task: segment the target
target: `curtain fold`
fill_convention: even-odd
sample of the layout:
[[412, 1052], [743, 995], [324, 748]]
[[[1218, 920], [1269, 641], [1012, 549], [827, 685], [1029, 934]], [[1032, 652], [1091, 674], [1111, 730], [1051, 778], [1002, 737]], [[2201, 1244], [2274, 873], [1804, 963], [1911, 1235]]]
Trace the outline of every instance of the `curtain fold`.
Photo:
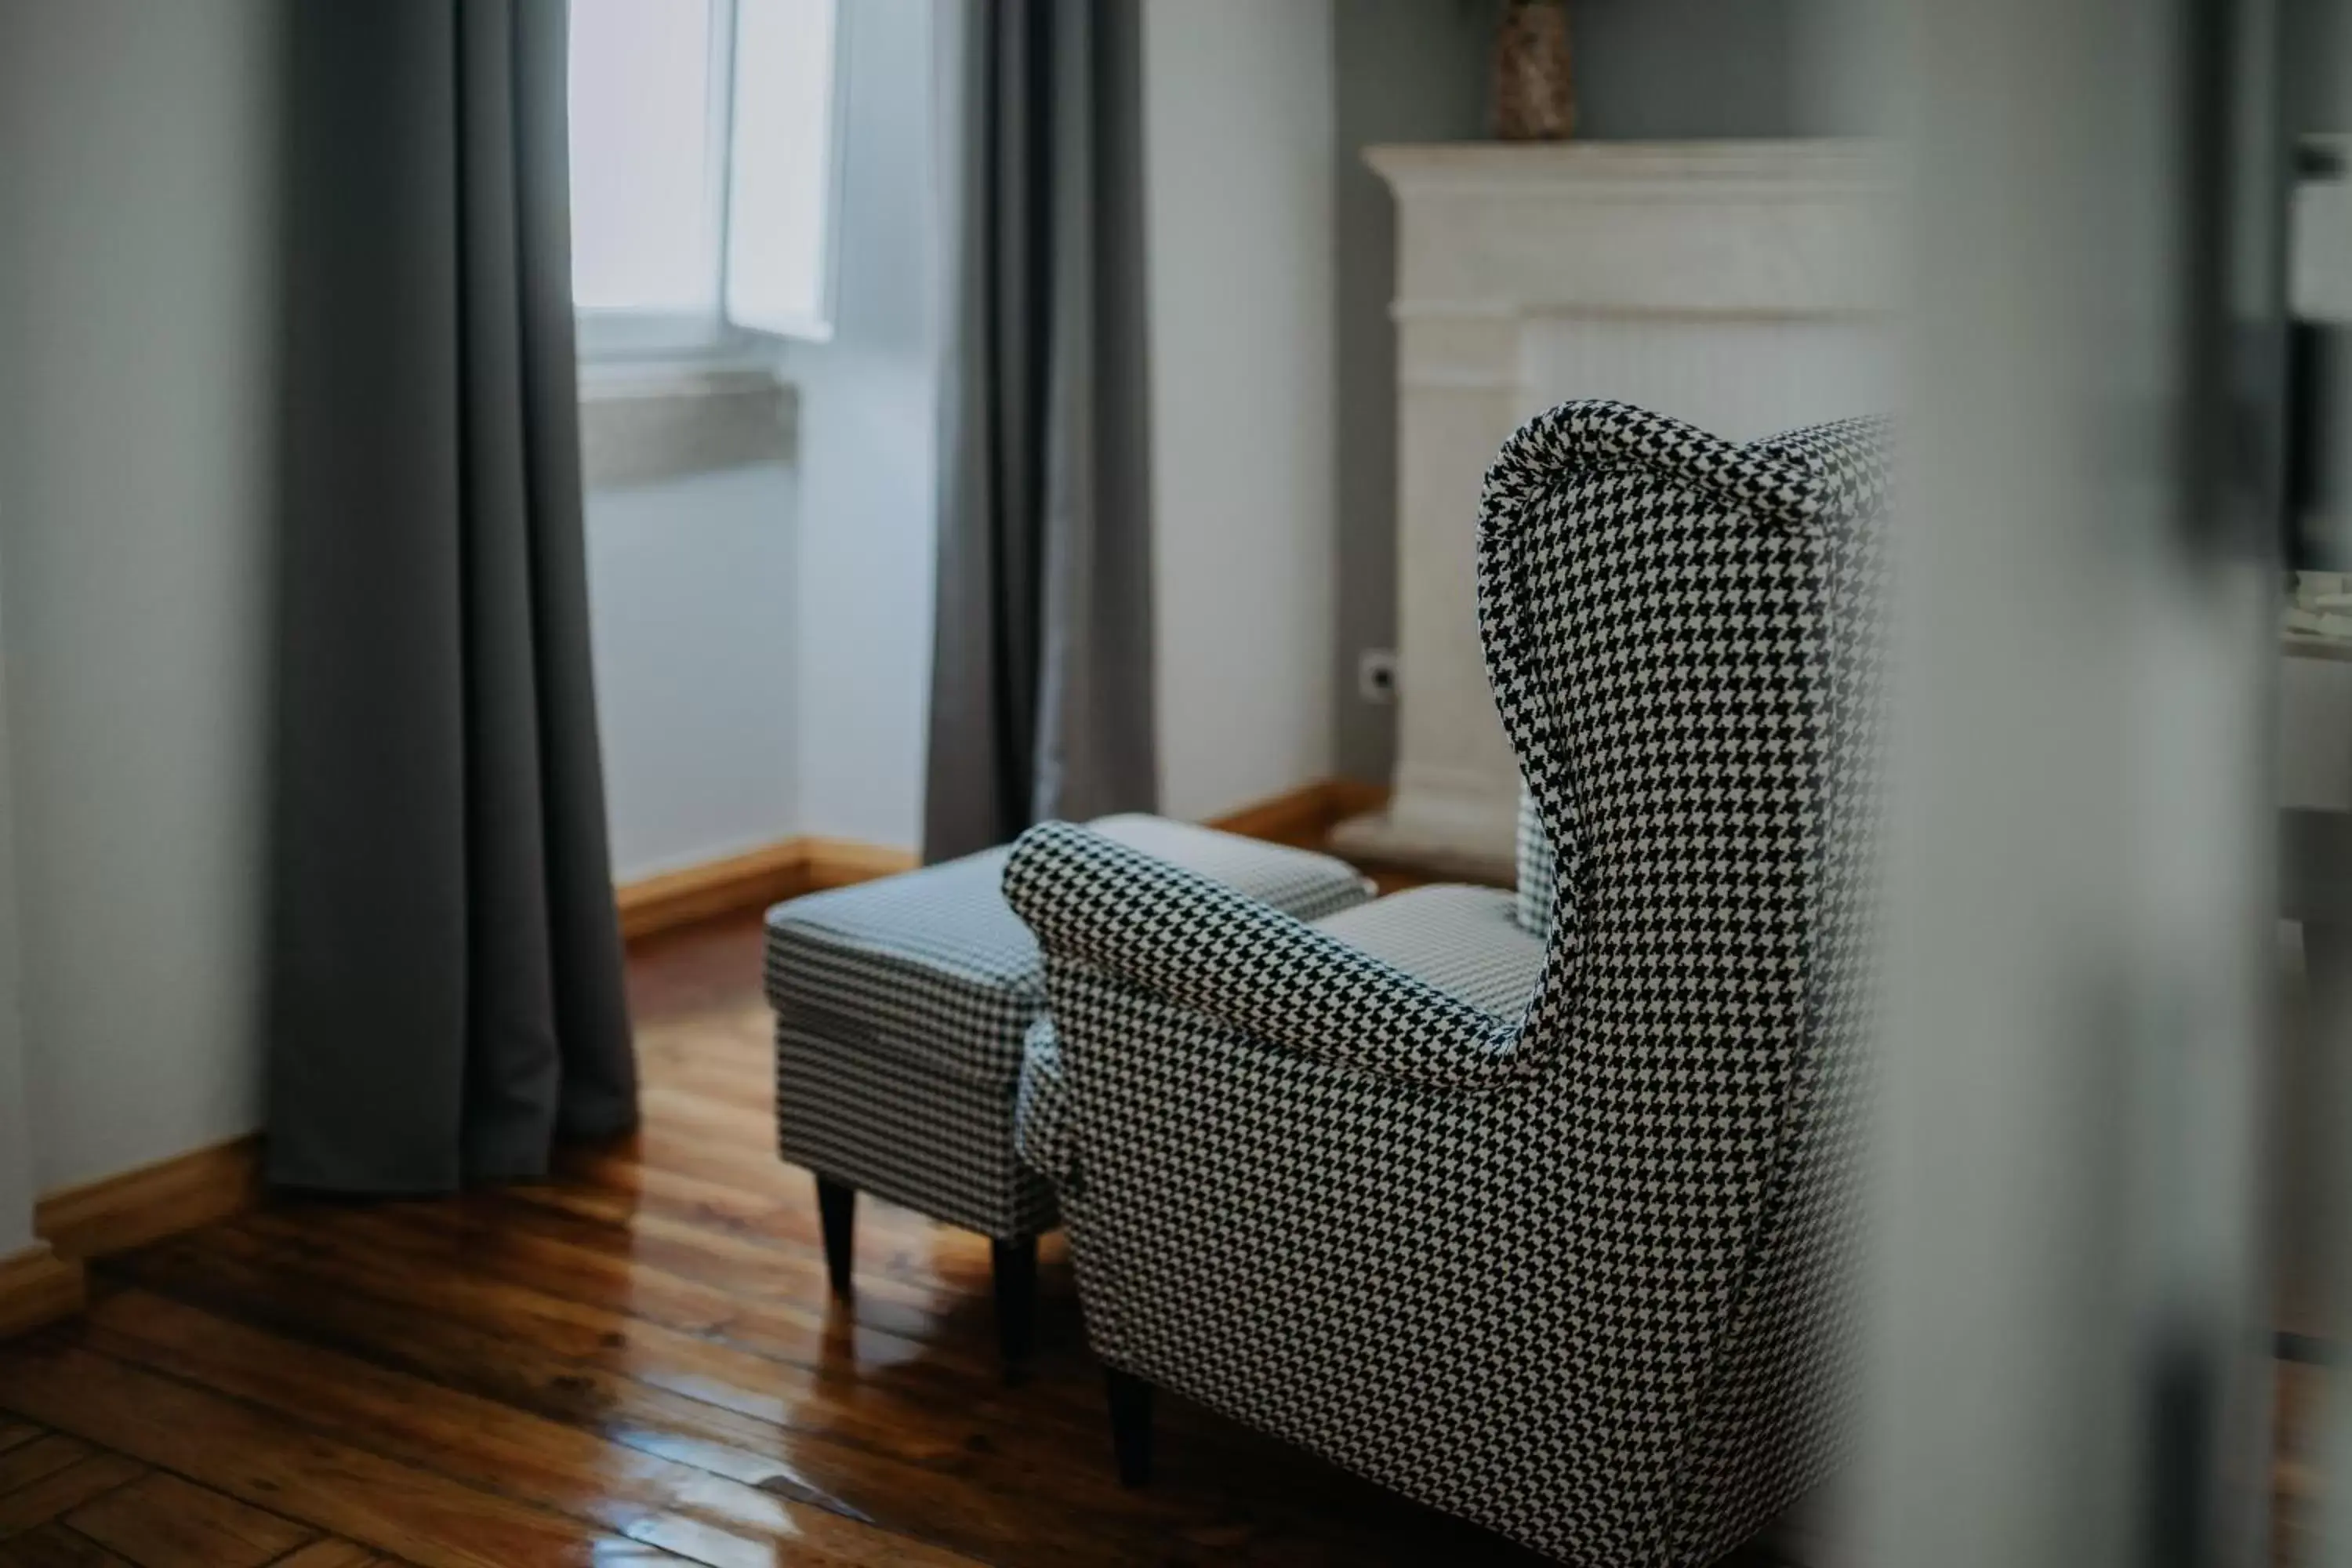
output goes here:
[[1034, 820], [1153, 807], [1157, 795], [1153, 683], [1139, 3], [1136, 0], [959, 0], [947, 100], [953, 106], [946, 221], [954, 263], [942, 406], [937, 601], [925, 816], [925, 856], [935, 862], [1007, 840]]
[[590, 658], [571, 298], [565, 0], [338, 0], [291, 6], [283, 473], [273, 786], [268, 1150], [271, 1178], [286, 1185], [353, 1193], [420, 1193], [545, 1174], [555, 1141], [623, 1131], [635, 1118], [635, 1069], [611, 881]]

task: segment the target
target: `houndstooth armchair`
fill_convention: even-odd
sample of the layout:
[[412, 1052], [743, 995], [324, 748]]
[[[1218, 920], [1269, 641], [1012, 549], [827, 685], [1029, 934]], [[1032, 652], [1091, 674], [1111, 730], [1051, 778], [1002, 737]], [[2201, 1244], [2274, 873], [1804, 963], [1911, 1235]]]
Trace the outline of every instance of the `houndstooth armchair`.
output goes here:
[[[1738, 446], [1620, 404], [1574, 403], [1534, 419], [1503, 448], [1482, 494], [1478, 610], [1493, 689], [1531, 796], [1520, 909], [1490, 920], [1498, 954], [1513, 931], [1534, 952], [1502, 983], [1441, 942], [1424, 965], [1390, 942], [1352, 940], [1410, 894], [1311, 927], [1064, 823], [1033, 828], [1007, 863], [1004, 889], [1045, 950], [1050, 1016], [1032, 1047], [1054, 1069], [1024, 1085], [1024, 1144], [1059, 1185], [1091, 1343], [1108, 1365], [1122, 1472], [1148, 1472], [1150, 1389], [1166, 1386], [1567, 1562], [1603, 1568], [1709, 1562], [1819, 1480], [1836, 1457], [1853, 1344], [1846, 1302], [1864, 1088], [1863, 946], [1882, 441], [1875, 425], [1849, 422]], [[1545, 864], [1558, 847], [1558, 910]]]

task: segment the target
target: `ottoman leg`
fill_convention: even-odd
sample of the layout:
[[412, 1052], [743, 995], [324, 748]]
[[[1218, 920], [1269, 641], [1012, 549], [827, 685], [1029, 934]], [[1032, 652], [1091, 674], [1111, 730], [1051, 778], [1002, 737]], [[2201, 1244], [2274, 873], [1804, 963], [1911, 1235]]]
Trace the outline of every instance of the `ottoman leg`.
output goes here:
[[1038, 1243], [1034, 1236], [1007, 1239], [991, 1238], [992, 1273], [1001, 1354], [1007, 1381], [1012, 1381], [1029, 1356], [1034, 1344]]
[[855, 1188], [820, 1174], [815, 1177], [824, 1245], [830, 1284], [834, 1296], [845, 1300], [851, 1295], [854, 1247], [854, 1220], [856, 1194]]
[[1126, 1486], [1136, 1489], [1149, 1483], [1151, 1469], [1153, 1388], [1148, 1382], [1115, 1367], [1105, 1367], [1115, 1456], [1119, 1480]]

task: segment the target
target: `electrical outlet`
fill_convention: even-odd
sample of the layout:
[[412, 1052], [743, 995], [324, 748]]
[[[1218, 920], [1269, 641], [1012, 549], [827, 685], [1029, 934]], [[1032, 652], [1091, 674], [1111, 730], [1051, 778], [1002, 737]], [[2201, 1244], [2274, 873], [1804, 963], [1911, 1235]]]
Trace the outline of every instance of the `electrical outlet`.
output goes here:
[[1361, 650], [1359, 657], [1358, 685], [1360, 700], [1368, 703], [1386, 705], [1396, 701], [1398, 677], [1397, 655], [1395, 649], [1374, 648]]

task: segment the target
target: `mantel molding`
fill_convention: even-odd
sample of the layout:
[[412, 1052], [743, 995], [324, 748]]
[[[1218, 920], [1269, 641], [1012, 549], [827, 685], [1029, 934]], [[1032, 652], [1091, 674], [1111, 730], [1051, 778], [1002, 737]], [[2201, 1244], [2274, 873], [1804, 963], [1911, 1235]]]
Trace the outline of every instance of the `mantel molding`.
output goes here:
[[1885, 251], [1895, 194], [1890, 150], [1877, 142], [1825, 140], [1688, 142], [1471, 143], [1378, 146], [1365, 155], [1398, 195], [1398, 250], [1394, 319], [1409, 330], [1417, 322], [1520, 320], [1547, 313], [1603, 311], [1622, 315], [1781, 317], [1878, 314], [1887, 309], [1892, 271]]
[[1362, 156], [1401, 198], [1545, 195], [1570, 199], [1681, 203], [1725, 199], [1894, 191], [1893, 154], [1884, 142], [1834, 139], [1780, 140], [1747, 139], [1701, 142], [1570, 142], [1552, 143], [1464, 142], [1374, 145]]

